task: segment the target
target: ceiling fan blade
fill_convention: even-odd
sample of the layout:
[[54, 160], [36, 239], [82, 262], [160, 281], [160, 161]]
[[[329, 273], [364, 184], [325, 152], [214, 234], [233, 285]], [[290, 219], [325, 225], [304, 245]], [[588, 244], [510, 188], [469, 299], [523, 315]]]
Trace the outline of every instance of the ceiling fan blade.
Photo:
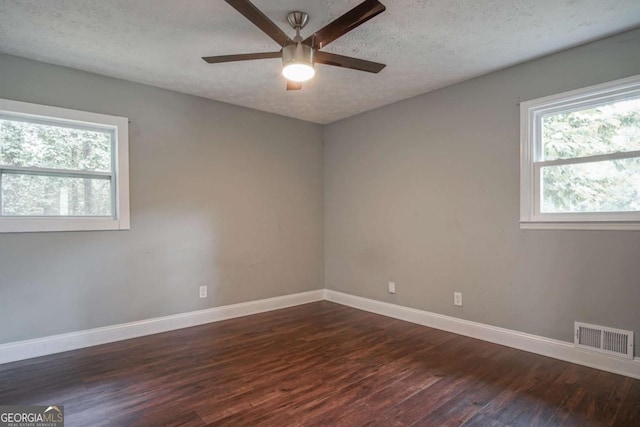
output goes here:
[[288, 44], [294, 42], [281, 29], [248, 0], [226, 0], [226, 2], [254, 24], [281, 46], [283, 47]]
[[377, 0], [365, 0], [364, 2], [347, 12], [318, 31], [311, 36], [304, 40], [304, 43], [310, 45], [315, 49], [319, 49], [324, 47], [336, 39], [381, 13], [386, 9], [384, 5]]
[[264, 52], [262, 53], [253, 53], [241, 54], [227, 55], [215, 56], [203, 57], [202, 59], [211, 64], [216, 63], [232, 62], [237, 61], [252, 60], [261, 59], [282, 58], [282, 52]]
[[352, 69], [373, 73], [378, 73], [387, 65], [374, 62], [351, 57], [320, 51], [316, 51], [314, 55], [314, 62], [329, 65]]
[[287, 80], [287, 88], [286, 86], [287, 91], [294, 90], [301, 90], [302, 88], [302, 83], [298, 82], [294, 82], [289, 80]]

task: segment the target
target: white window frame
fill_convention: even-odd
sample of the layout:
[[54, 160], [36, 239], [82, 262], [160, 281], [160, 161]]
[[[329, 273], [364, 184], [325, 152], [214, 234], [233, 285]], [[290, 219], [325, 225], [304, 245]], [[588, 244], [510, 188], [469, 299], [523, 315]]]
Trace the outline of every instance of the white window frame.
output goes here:
[[42, 105], [4, 99], [0, 99], [0, 115], [10, 116], [40, 121], [44, 120], [63, 125], [104, 129], [112, 132], [114, 136], [112, 160], [112, 168], [111, 172], [70, 171], [33, 167], [24, 167], [0, 166], [0, 168], [10, 171], [44, 175], [73, 176], [95, 178], [99, 176], [110, 177], [112, 184], [112, 194], [114, 198], [112, 217], [64, 216], [0, 216], [0, 233], [17, 232], [83, 231], [96, 230], [128, 230], [130, 226], [129, 197], [128, 123], [128, 118]]
[[544, 213], [540, 211], [540, 167], [564, 164], [574, 164], [617, 159], [640, 157], [640, 151], [589, 156], [576, 159], [565, 159], [542, 161], [541, 120], [543, 116], [551, 113], [585, 109], [608, 102], [640, 96], [640, 75], [527, 101], [520, 104], [520, 172], [520, 228], [525, 229], [572, 229], [595, 230], [640, 230], [640, 212], [558, 213]]

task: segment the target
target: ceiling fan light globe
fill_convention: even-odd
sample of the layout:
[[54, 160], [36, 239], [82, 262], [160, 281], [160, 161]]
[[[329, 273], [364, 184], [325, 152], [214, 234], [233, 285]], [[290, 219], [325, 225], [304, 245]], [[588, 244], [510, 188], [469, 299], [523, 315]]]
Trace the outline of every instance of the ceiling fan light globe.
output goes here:
[[298, 82], [302, 82], [307, 81], [314, 77], [315, 71], [312, 65], [304, 63], [289, 63], [283, 67], [282, 73], [285, 78], [291, 81]]

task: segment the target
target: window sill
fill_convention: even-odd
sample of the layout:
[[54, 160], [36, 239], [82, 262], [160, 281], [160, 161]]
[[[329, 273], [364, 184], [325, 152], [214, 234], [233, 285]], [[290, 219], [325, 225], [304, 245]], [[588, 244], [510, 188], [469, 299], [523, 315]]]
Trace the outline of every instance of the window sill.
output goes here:
[[79, 218], [0, 218], [0, 233], [42, 232], [77, 231], [95, 231], [118, 230], [126, 230], [130, 229], [129, 221], [123, 219], [119, 220], [110, 218]]
[[633, 222], [629, 221], [625, 222], [601, 221], [591, 221], [587, 222], [583, 221], [528, 221], [520, 221], [520, 229], [537, 230], [608, 230], [631, 231], [640, 231], [640, 222]]

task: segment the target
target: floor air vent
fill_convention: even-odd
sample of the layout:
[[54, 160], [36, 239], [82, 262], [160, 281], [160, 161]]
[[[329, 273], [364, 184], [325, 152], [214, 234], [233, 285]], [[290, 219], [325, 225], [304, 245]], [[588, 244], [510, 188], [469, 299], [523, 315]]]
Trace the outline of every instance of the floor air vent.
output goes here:
[[634, 339], [632, 331], [623, 330], [594, 325], [579, 322], [575, 322], [575, 339], [574, 343], [578, 347], [612, 355], [633, 359], [634, 354], [633, 349]]

